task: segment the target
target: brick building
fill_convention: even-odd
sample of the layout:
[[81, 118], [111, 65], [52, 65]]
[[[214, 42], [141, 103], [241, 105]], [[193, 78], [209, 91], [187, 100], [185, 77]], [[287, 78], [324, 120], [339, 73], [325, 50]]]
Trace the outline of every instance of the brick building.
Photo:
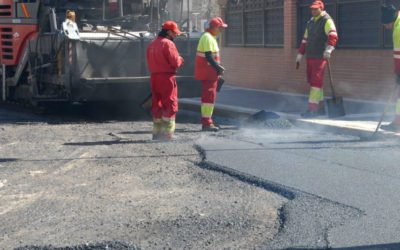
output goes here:
[[[311, 18], [309, 6], [312, 0], [220, 0], [222, 14], [230, 26], [224, 35], [222, 53], [224, 65], [227, 69], [226, 76], [227, 81], [234, 85], [252, 88], [285, 92], [308, 94], [308, 85], [305, 78], [305, 64], [304, 60], [299, 71], [295, 71], [295, 59], [298, 47], [304, 31], [306, 23]], [[394, 83], [392, 44], [390, 32], [385, 31], [380, 23], [380, 4], [385, 3], [391, 3], [400, 6], [400, 0], [325, 0], [326, 9], [335, 20], [339, 34], [339, 43], [331, 61], [332, 65], [335, 84], [340, 95], [357, 99], [380, 100], [386, 99]], [[325, 92], [329, 93], [328, 87]]]

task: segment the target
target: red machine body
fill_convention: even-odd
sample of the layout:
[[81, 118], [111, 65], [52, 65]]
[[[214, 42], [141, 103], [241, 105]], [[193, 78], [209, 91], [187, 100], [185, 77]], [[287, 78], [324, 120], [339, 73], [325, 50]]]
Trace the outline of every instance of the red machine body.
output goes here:
[[0, 64], [4, 64], [7, 66], [14, 66], [18, 65], [21, 56], [24, 49], [27, 45], [27, 41], [33, 38], [37, 35], [38, 29], [37, 12], [36, 3], [19, 3], [12, 0], [0, 0]]
[[[145, 51], [149, 43], [157, 36], [150, 28], [163, 21], [158, 19], [166, 15], [165, 6], [155, 7], [146, 0], [0, 0], [0, 59], [1, 69], [0, 96], [2, 101], [14, 101], [34, 104], [63, 102], [67, 103], [112, 102], [133, 102], [140, 105], [150, 92], [150, 78], [146, 63]], [[186, 37], [177, 38], [175, 42], [181, 55], [189, 62], [176, 73], [180, 97], [199, 97], [202, 85], [193, 78], [194, 60], [198, 35], [192, 37], [190, 33]], [[76, 15], [75, 23], [76, 25], [75, 36], [69, 36], [69, 32], [64, 26], [67, 11], [74, 11]], [[161, 15], [154, 15], [157, 10]]]

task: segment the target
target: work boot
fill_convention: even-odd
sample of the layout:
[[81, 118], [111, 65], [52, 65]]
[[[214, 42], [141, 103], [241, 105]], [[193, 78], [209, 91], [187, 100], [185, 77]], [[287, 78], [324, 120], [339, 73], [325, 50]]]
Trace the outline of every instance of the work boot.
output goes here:
[[151, 139], [156, 140], [160, 140], [162, 136], [162, 121], [161, 119], [153, 118], [153, 132], [152, 130], [153, 138]]
[[164, 136], [160, 133], [155, 133], [157, 134], [153, 134], [152, 139], [153, 140], [161, 140], [163, 137]]
[[173, 140], [174, 138], [174, 133], [162, 133], [158, 135], [157, 140], [163, 142], [168, 142]]
[[308, 119], [311, 118], [315, 118], [319, 116], [321, 116], [319, 112], [320, 111], [316, 111], [308, 110], [300, 115], [302, 116], [300, 117]]
[[214, 124], [210, 124], [212, 125], [202, 125], [202, 131], [207, 132], [217, 132], [221, 129], [219, 127]]
[[383, 130], [397, 133], [400, 132], [400, 125], [397, 124], [393, 122], [387, 125], [382, 125], [381, 128]]

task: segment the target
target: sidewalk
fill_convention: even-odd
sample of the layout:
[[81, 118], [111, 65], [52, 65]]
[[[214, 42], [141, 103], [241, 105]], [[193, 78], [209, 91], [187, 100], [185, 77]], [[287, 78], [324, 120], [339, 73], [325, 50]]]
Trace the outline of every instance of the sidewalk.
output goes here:
[[[369, 135], [374, 132], [381, 113], [384, 108], [385, 103], [349, 99], [345, 99], [344, 103], [347, 116], [335, 119], [330, 119], [327, 117], [323, 117], [316, 119], [302, 119], [299, 114], [306, 110], [308, 97], [305, 95], [249, 89], [231, 86], [225, 86], [218, 95], [215, 111], [215, 115], [229, 118], [244, 119], [261, 110], [273, 111], [292, 122], [299, 127], [310, 126], [326, 130], [336, 130], [333, 132], [341, 132], [364, 137]], [[197, 99], [184, 99], [180, 100], [180, 105], [182, 109], [194, 111], [199, 111], [200, 101], [197, 97]], [[393, 118], [394, 114], [390, 112], [385, 119], [385, 122], [389, 122]], [[393, 135], [394, 133], [380, 131], [384, 135]], [[390, 109], [394, 110], [394, 106]]]
[[[307, 107], [308, 96], [299, 94], [287, 93], [272, 91], [259, 90], [230, 86], [228, 85], [223, 87], [222, 91], [218, 94], [217, 103], [221, 104], [237, 106], [256, 109], [264, 109], [279, 112], [295, 114], [299, 114], [305, 111]], [[363, 101], [352, 99], [345, 99], [345, 107], [348, 114], [355, 114], [378, 113], [382, 111], [384, 103], [376, 102]], [[328, 95], [326, 98], [330, 98]]]

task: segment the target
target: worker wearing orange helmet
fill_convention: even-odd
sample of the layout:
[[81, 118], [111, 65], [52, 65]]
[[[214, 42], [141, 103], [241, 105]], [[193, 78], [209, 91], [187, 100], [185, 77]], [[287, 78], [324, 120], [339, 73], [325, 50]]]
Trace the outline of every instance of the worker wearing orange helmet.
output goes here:
[[325, 114], [323, 86], [324, 73], [327, 62], [330, 58], [332, 53], [334, 50], [338, 40], [337, 31], [333, 20], [325, 10], [324, 12], [324, 3], [321, 1], [314, 1], [310, 7], [312, 16], [311, 20], [307, 23], [307, 27], [296, 59], [297, 67], [298, 67], [304, 54], [307, 58], [307, 80], [311, 87], [309, 97], [308, 110], [301, 115], [305, 118], [310, 118]]
[[175, 119], [178, 108], [178, 92], [176, 78], [176, 71], [183, 65], [184, 61], [180, 55], [173, 40], [181, 33], [176, 23], [172, 21], [168, 21], [163, 24], [162, 29], [158, 36], [147, 48], [147, 61], [149, 70], [151, 74], [152, 107], [153, 123], [153, 140], [171, 140], [173, 137], [175, 129]]
[[198, 45], [195, 66], [195, 79], [202, 81], [201, 111], [202, 119], [202, 131], [218, 131], [219, 129], [214, 123], [212, 117], [215, 104], [218, 81], [223, 74], [225, 69], [221, 64], [220, 51], [217, 40], [217, 36], [221, 33], [222, 29], [229, 27], [219, 16], [209, 21], [209, 27], [201, 37]]

